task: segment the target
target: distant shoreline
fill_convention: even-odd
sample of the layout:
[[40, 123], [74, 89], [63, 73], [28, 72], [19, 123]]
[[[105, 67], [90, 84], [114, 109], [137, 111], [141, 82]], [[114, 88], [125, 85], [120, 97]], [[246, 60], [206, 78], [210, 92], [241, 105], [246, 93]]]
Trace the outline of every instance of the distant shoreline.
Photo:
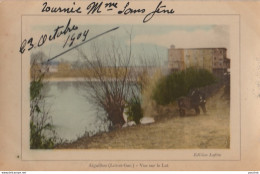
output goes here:
[[[82, 77], [53, 77], [55, 78], [52, 77], [50, 78], [46, 78], [42, 81], [47, 82], [71, 82], [80, 81], [84, 81], [86, 80]], [[98, 81], [97, 78], [96, 80]]]
[[[86, 81], [90, 81], [90, 80], [82, 77], [54, 77], [52, 78], [46, 78], [42, 81], [45, 82], [76, 82], [80, 81], [81, 82]], [[96, 82], [100, 82], [100, 80], [95, 78], [94, 78], [92, 79], [91, 79], [91, 81]], [[116, 80], [111, 78], [109, 79], [108, 77], [107, 81], [114, 81]], [[133, 82], [136, 80], [127, 80]]]

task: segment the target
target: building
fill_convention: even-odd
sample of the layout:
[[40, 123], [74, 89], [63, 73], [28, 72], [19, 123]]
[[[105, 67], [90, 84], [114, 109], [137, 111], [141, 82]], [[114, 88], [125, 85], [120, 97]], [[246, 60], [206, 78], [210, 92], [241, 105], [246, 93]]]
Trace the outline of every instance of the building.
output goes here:
[[187, 68], [193, 67], [196, 68], [206, 69], [215, 74], [222, 74], [227, 71], [230, 67], [230, 59], [227, 58], [227, 49], [225, 48], [184, 48], [186, 49], [181, 48], [177, 48], [176, 49], [174, 45], [170, 45], [172, 46], [168, 49], [168, 66], [169, 70], [174, 71], [178, 71], [183, 70]]
[[50, 61], [49, 66], [48, 72], [51, 73], [57, 73], [58, 71], [59, 62], [54, 61]]

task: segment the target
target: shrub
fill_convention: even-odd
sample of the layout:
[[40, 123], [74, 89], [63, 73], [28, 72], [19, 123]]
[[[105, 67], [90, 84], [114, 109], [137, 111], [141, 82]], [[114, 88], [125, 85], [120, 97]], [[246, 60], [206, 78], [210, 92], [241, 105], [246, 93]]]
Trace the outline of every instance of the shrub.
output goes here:
[[216, 79], [213, 74], [208, 71], [204, 69], [199, 69], [189, 68], [183, 71], [175, 72], [174, 72], [166, 76], [161, 78], [158, 82], [154, 90], [153, 91], [152, 97], [156, 102], [158, 104], [162, 105], [166, 105], [174, 101], [179, 97], [187, 95], [191, 89], [192, 89], [205, 86], [212, 84], [216, 82]]
[[141, 107], [141, 102], [139, 98], [131, 98], [126, 107], [127, 107], [127, 111], [126, 113], [128, 116], [128, 120], [133, 121], [135, 121], [136, 124], [139, 124], [140, 122], [140, 120], [143, 116], [143, 111]]
[[30, 148], [33, 149], [43, 149], [41, 148], [48, 149], [53, 148], [55, 144], [56, 139], [55, 134], [55, 132], [52, 125], [51, 117], [45, 106], [45, 100], [43, 94], [42, 96], [43, 82], [40, 80], [36, 81], [32, 81], [31, 83], [30, 90], [30, 110], [31, 108], [30, 115]]
[[30, 148], [33, 149], [49, 149], [54, 148], [55, 142], [56, 142], [56, 138], [55, 136], [51, 137], [46, 137], [43, 133], [43, 131], [50, 130], [48, 131], [53, 131], [53, 129], [50, 123], [45, 124], [43, 128], [42, 126], [42, 129], [38, 129], [37, 125], [35, 124], [31, 121], [30, 124]]

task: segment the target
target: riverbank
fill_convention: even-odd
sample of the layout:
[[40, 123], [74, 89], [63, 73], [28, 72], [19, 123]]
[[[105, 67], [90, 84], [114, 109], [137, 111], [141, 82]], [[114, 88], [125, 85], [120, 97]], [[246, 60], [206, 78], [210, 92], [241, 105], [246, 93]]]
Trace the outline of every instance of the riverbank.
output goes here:
[[84, 136], [71, 143], [65, 143], [58, 146], [57, 148], [64, 149], [192, 149], [204, 149], [208, 148], [213, 149], [225, 149], [230, 147], [230, 131], [229, 100], [222, 96], [225, 92], [223, 87], [217, 93], [208, 100], [207, 105], [208, 112], [206, 115], [202, 114], [197, 116], [196, 117], [191, 110], [185, 117], [180, 117], [175, 106], [168, 107], [165, 112], [160, 114], [167, 114], [167, 116], [149, 125], [140, 125], [119, 129], [109, 132], [100, 134], [90, 137]]

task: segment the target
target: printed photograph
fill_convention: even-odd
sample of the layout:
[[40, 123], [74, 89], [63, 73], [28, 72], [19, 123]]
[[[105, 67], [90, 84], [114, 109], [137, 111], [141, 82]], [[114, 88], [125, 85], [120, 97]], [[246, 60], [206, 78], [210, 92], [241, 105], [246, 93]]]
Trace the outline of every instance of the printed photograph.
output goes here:
[[[70, 17], [63, 25], [32, 25], [32, 31], [41, 35], [39, 41], [26, 40], [20, 51], [31, 49], [30, 54], [30, 149], [230, 149], [230, 66], [232, 57], [230, 57], [230, 30], [228, 25], [173, 25], [137, 24], [133, 25], [123, 24], [94, 25], [86, 24], [77, 25]], [[30, 48], [37, 42], [38, 49]]]

